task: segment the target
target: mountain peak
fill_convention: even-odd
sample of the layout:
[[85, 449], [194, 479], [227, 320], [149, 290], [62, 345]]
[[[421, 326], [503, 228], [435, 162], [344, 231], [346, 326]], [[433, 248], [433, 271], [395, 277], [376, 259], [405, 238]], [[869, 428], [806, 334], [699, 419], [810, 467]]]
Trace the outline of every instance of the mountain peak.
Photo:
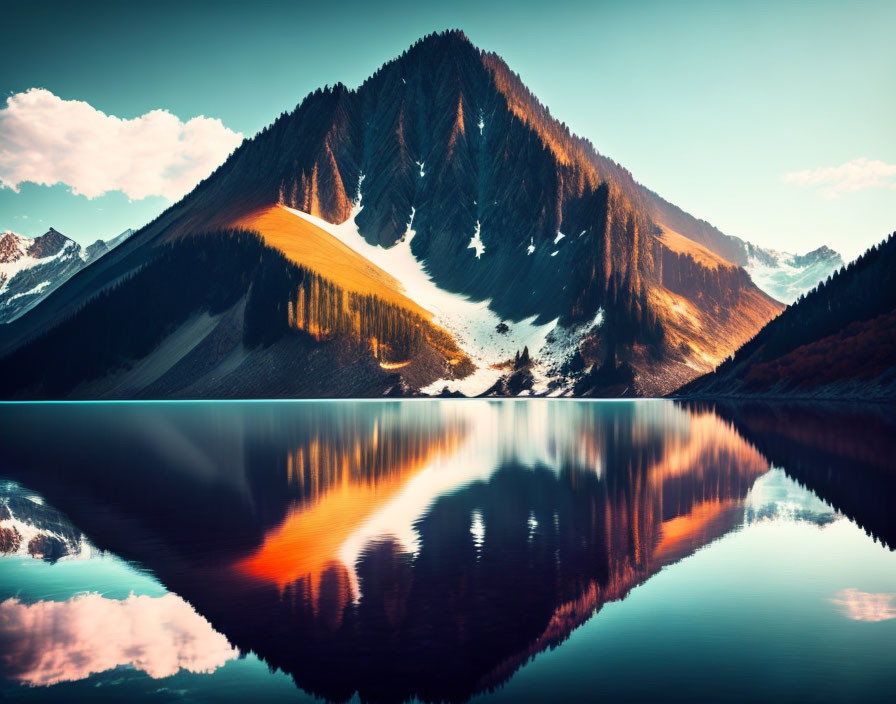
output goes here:
[[429, 34], [425, 35], [414, 44], [417, 45], [431, 44], [448, 41], [451, 42], [458, 42], [473, 46], [473, 44], [464, 31], [458, 28], [452, 28], [440, 31], [435, 31]]
[[72, 240], [63, 235], [51, 226], [46, 233], [38, 237], [34, 238], [33, 242], [28, 247], [27, 254], [38, 259], [51, 256], [57, 253]]
[[834, 250], [826, 245], [822, 245], [816, 249], [809, 252], [804, 256], [814, 256], [818, 258], [829, 258], [840, 257], [839, 253]]
[[792, 263], [797, 266], [808, 266], [822, 262], [825, 262], [839, 266], [844, 263], [840, 254], [826, 245], [822, 245], [816, 249], [808, 252], [802, 255], [796, 255], [792, 257]]
[[23, 238], [12, 231], [5, 231], [0, 236], [0, 263], [7, 263], [19, 259], [22, 255], [20, 247], [20, 243]]

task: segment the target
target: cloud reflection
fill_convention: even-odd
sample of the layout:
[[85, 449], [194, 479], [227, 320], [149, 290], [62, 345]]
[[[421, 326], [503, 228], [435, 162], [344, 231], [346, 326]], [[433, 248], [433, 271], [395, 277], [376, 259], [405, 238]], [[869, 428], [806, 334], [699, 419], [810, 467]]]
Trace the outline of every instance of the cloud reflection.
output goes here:
[[0, 669], [7, 678], [33, 686], [44, 686], [87, 678], [91, 675], [121, 666], [131, 666], [155, 678], [169, 677], [182, 669], [197, 673], [209, 673], [238, 656], [238, 651], [184, 600], [172, 593], [157, 597], [131, 595], [124, 600], [108, 599], [96, 593], [77, 595], [68, 601], [41, 601], [28, 605], [13, 597], [0, 603]]
[[888, 593], [870, 593], [859, 591], [853, 588], [841, 590], [831, 601], [840, 607], [846, 617], [856, 621], [877, 622], [896, 618], [896, 594]]

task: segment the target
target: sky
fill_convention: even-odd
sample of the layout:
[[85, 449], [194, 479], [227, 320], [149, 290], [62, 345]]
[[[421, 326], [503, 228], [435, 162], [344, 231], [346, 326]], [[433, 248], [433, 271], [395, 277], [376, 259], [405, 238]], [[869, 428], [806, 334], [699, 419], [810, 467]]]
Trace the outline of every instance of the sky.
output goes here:
[[476, 45], [499, 54], [556, 116], [660, 195], [728, 233], [767, 247], [801, 253], [825, 244], [852, 258], [896, 228], [896, 1], [792, 2], [787, 0], [618, 2], [418, 2], [207, 2], [89, 3], [23, 0], [4, 4], [0, 72], [0, 227], [34, 237], [51, 226], [84, 244], [144, 225], [206, 175], [236, 146], [320, 86], [341, 82], [353, 87], [424, 34], [449, 28], [462, 28]]

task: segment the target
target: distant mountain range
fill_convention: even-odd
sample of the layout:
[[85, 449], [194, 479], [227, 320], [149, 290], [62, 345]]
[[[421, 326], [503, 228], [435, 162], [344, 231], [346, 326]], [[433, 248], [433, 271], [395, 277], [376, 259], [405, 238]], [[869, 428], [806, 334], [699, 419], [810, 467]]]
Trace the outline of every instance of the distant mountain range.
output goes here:
[[[423, 394], [663, 395], [711, 369], [752, 337], [784, 308], [747, 273], [761, 266], [766, 285], [784, 300], [840, 260], [828, 249], [798, 258], [762, 250], [697, 219], [636, 182], [630, 173], [557, 121], [498, 56], [478, 49], [459, 31], [426, 36], [353, 91], [341, 85], [316, 91], [236, 150], [208, 179], [122, 245], [69, 280], [32, 311], [7, 326], [0, 342], [0, 391], [14, 397], [129, 397], [364, 396]], [[66, 365], [54, 363], [65, 349]]]
[[51, 227], [46, 233], [35, 238], [30, 238], [8, 231], [0, 234], [0, 323], [9, 322], [36, 305], [72, 275], [117, 246], [134, 232], [130, 229], [107, 241], [98, 240], [85, 248]]
[[788, 308], [716, 370], [684, 386], [677, 394], [695, 396], [768, 396], [818, 398], [896, 399], [896, 232], [885, 241], [874, 247]]
[[779, 301], [789, 304], [793, 302], [801, 295], [806, 293], [834, 272], [843, 266], [844, 262], [840, 254], [825, 246], [821, 247], [802, 255], [797, 255], [759, 248], [751, 245], [748, 248], [749, 258], [745, 268], [755, 283], [767, 293]]

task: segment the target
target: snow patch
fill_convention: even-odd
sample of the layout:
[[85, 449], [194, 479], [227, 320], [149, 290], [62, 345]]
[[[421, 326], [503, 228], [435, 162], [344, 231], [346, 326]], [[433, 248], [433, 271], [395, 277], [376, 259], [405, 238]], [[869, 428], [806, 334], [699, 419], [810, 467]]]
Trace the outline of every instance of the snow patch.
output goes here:
[[477, 220], [475, 232], [470, 241], [467, 248], [471, 248], [475, 250], [475, 255], [478, 260], [485, 251], [485, 246], [480, 237], [481, 231], [481, 227], [479, 221]]
[[528, 247], [527, 248], [527, 255], [530, 255], [534, 253], [535, 249], [534, 242], [534, 238], [530, 238], [530, 243]]
[[22, 297], [41, 294], [52, 282], [48, 280], [43, 282], [28, 291], [19, 293], [12, 296], [7, 300], [7, 303]]
[[553, 241], [553, 244], [556, 244], [560, 242], [565, 236], [561, 231], [558, 231], [556, 236]]

